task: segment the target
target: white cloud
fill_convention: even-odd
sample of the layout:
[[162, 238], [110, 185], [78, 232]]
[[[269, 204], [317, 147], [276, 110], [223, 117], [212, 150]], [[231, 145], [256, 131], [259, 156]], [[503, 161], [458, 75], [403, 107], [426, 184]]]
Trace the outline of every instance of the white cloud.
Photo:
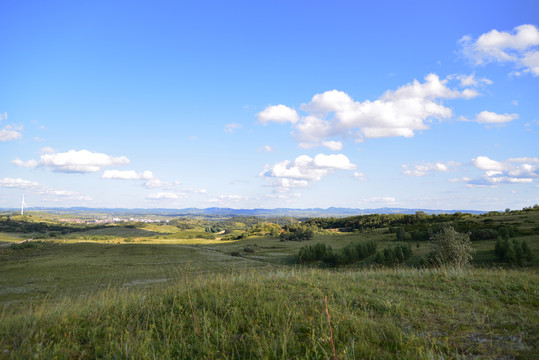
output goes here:
[[[425, 77], [425, 82], [421, 83], [416, 80], [393, 91], [386, 91], [378, 100], [359, 102], [354, 100], [344, 92], [336, 90], [327, 91], [313, 96], [310, 102], [301, 106], [306, 115], [299, 117], [295, 111], [283, 105], [278, 105], [283, 109], [287, 109], [294, 115], [293, 119], [280, 118], [280, 123], [291, 122], [294, 129], [293, 133], [299, 143], [300, 147], [307, 148], [322, 145], [335, 149], [343, 145], [329, 138], [350, 136], [357, 141], [361, 141], [365, 138], [391, 137], [396, 136], [410, 137], [414, 136], [416, 131], [428, 129], [431, 121], [435, 119], [440, 120], [452, 117], [452, 110], [442, 104], [442, 99], [464, 98], [468, 99], [480, 95], [474, 88], [466, 88], [461, 91], [448, 87], [448, 82], [455, 79], [455, 75], [442, 80], [435, 74], [430, 74]], [[278, 106], [273, 106], [258, 114], [259, 121], [264, 123], [273, 118], [268, 115]]]
[[274, 180], [269, 184], [274, 188], [274, 191], [278, 193], [282, 193], [289, 192], [292, 188], [303, 187], [307, 187], [309, 183], [307, 180], [298, 180], [286, 178], [278, 178]]
[[129, 163], [129, 159], [125, 156], [115, 157], [106, 154], [93, 152], [86, 150], [71, 150], [67, 152], [47, 154], [41, 155], [38, 165], [40, 166], [49, 168], [56, 172], [77, 173], [81, 173], [96, 172], [100, 170], [104, 167], [124, 165]]
[[504, 169], [504, 165], [500, 162], [491, 159], [485, 156], [478, 156], [477, 158], [473, 159], [472, 160], [472, 164], [478, 168], [484, 170], [486, 170], [493, 171], [491, 170], [500, 171]]
[[182, 192], [192, 193], [201, 194], [206, 193], [206, 189], [200, 188], [202, 189], [194, 188], [184, 188], [183, 187]]
[[354, 172], [353, 177], [355, 179], [357, 179], [361, 181], [365, 181], [367, 180], [367, 176], [363, 173], [359, 172]]
[[[469, 36], [465, 36], [458, 41], [462, 47], [462, 53], [477, 64], [481, 64], [493, 62], [508, 63], [514, 63], [517, 68], [523, 68], [523, 72], [531, 73], [535, 76], [539, 76], [539, 51], [537, 46], [539, 45], [539, 31], [536, 26], [528, 24], [515, 27], [511, 33], [494, 29], [488, 32], [483, 34], [475, 41]], [[521, 72], [516, 71], [517, 75]]]
[[379, 204], [393, 204], [396, 202], [396, 198], [392, 197], [373, 197], [369, 198], [366, 198], [359, 201], [359, 203], [365, 203], [370, 204], [374, 203]]
[[237, 123], [231, 123], [226, 125], [225, 126], [225, 132], [230, 133], [234, 133], [236, 129], [237, 130], [242, 128], [242, 125]]
[[444, 163], [440, 162], [432, 163], [427, 162], [420, 164], [414, 165], [411, 169], [409, 165], [402, 165], [403, 170], [403, 174], [410, 176], [425, 176], [432, 172], [447, 172], [454, 169], [460, 165], [460, 164], [452, 161]]
[[515, 113], [511, 114], [506, 113], [504, 114], [498, 114], [493, 112], [487, 111], [481, 111], [476, 117], [476, 122], [483, 124], [501, 124], [506, 123], [519, 118], [519, 115]]
[[51, 147], [44, 147], [40, 149], [40, 152], [46, 154], [54, 153], [57, 151]]
[[213, 198], [207, 201], [210, 203], [219, 203], [238, 202], [248, 200], [249, 200], [249, 196], [235, 195], [221, 195], [216, 198]]
[[35, 168], [38, 164], [39, 163], [35, 160], [33, 160], [23, 161], [18, 158], [15, 159], [10, 162], [12, 163], [19, 167], [30, 168]]
[[22, 137], [22, 132], [21, 134], [22, 127], [14, 127], [10, 125], [9, 125], [4, 126], [0, 131], [0, 142], [5, 142], [14, 140], [18, 139]]
[[484, 156], [479, 156], [472, 160], [471, 164], [479, 169], [484, 171], [481, 178], [468, 180], [467, 184], [473, 187], [496, 186], [494, 185], [503, 184], [532, 183], [534, 178], [539, 178], [539, 159], [535, 158], [513, 158], [503, 161], [497, 161]]
[[[476, 78], [475, 74], [473, 73], [469, 75], [458, 74], [460, 75], [455, 75], [454, 77], [460, 81], [460, 86], [465, 87], [476, 87], [480, 85], [489, 85], [493, 84], [493, 81], [487, 78]], [[454, 76], [449, 76], [448, 79], [452, 78]]]
[[162, 181], [156, 177], [154, 175], [151, 171], [146, 171], [139, 173], [133, 170], [106, 170], [101, 177], [104, 179], [131, 180], [144, 180], [145, 182], [144, 186], [149, 189], [154, 188], [168, 188], [172, 187], [172, 184]]
[[164, 192], [159, 192], [157, 193], [149, 194], [147, 198], [151, 200], [163, 200], [178, 199], [182, 199], [187, 197], [187, 195], [185, 194], [180, 193]]
[[330, 149], [330, 150], [337, 151], [341, 150], [343, 147], [343, 146], [342, 142], [338, 141], [322, 141], [322, 146], [324, 146]]
[[1, 121], [8, 118], [7, 112], [3, 112], [5, 113], [0, 113], [0, 121]]
[[101, 177], [104, 179], [109, 179], [132, 180], [149, 180], [155, 178], [151, 171], [145, 171], [141, 173], [137, 173], [136, 171], [132, 170], [106, 170]]
[[123, 165], [129, 163], [129, 159], [125, 156], [113, 157], [106, 154], [93, 152], [86, 150], [79, 150], [81, 151], [72, 150], [63, 153], [49, 152], [54, 150], [50, 148], [45, 148], [41, 150], [46, 153], [41, 156], [39, 161], [31, 160], [25, 162], [17, 158], [11, 162], [20, 167], [33, 167], [37, 166], [49, 168], [56, 172], [75, 173], [79, 173], [98, 172], [102, 167]]
[[319, 154], [312, 158], [306, 155], [299, 156], [292, 162], [288, 160], [278, 163], [272, 166], [268, 166], [260, 175], [269, 178], [277, 178], [269, 184], [274, 187], [275, 191], [280, 192], [285, 192], [294, 187], [303, 187], [307, 186], [309, 181], [318, 181], [337, 170], [351, 170], [356, 168], [344, 154], [333, 154], [327, 155], [323, 154]]
[[52, 189], [45, 185], [32, 181], [26, 180], [19, 178], [4, 178], [0, 180], [0, 187], [11, 188], [17, 188], [22, 189], [31, 193], [42, 195], [47, 195], [57, 197], [64, 199], [79, 200], [92, 200], [90, 196], [82, 195], [77, 192], [65, 190], [56, 190]]
[[293, 124], [298, 123], [299, 117], [295, 110], [284, 105], [274, 105], [268, 107], [264, 110], [256, 115], [259, 122], [263, 124], [266, 124], [270, 122], [280, 123], [284, 123], [289, 122]]
[[273, 151], [273, 148], [272, 147], [268, 145], [265, 145], [261, 147], [257, 150], [260, 152], [261, 151], [269, 152]]

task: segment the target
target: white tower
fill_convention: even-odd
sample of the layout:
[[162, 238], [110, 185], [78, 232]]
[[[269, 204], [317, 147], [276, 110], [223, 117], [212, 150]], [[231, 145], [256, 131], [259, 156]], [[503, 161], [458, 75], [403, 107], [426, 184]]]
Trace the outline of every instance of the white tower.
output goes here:
[[28, 205], [25, 204], [24, 197], [24, 193], [22, 197], [21, 208], [21, 217], [24, 213], [24, 207]]

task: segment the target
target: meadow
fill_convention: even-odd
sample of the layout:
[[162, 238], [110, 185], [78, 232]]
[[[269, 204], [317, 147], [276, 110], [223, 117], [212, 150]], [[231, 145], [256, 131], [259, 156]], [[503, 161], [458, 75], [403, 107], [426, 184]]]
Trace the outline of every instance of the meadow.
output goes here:
[[[534, 261], [522, 267], [497, 262], [494, 252], [495, 239], [472, 241], [475, 250], [473, 267], [464, 269], [423, 267], [420, 262], [430, 251], [430, 242], [409, 240], [414, 254], [403, 263], [392, 267], [376, 265], [373, 255], [356, 263], [334, 268], [307, 267], [293, 264], [299, 249], [309, 244], [322, 243], [338, 250], [353, 242], [375, 241], [379, 250], [396, 245], [396, 234], [388, 227], [345, 232], [319, 229], [310, 241], [284, 241], [261, 231], [260, 221], [247, 224], [235, 219], [232, 230], [209, 233], [207, 223], [192, 221], [189, 226], [145, 224], [59, 231], [55, 228], [40, 239], [17, 245], [9, 245], [44, 233], [0, 232], [0, 290], [0, 358], [56, 358], [61, 359], [126, 358], [173, 359], [177, 358], [350, 359], [377, 358], [537, 358], [539, 325], [539, 278], [537, 274], [539, 254], [539, 211], [494, 214], [466, 218], [479, 224], [512, 225], [519, 231], [514, 238], [526, 240], [534, 254]], [[30, 221], [44, 221], [35, 213]]]

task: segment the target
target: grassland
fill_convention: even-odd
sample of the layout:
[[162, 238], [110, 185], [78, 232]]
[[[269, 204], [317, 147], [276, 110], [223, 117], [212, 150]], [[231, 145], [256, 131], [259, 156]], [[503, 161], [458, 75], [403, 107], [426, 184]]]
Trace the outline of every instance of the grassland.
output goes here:
[[[306, 242], [282, 241], [274, 237], [253, 235], [237, 240], [216, 234], [212, 239], [196, 238], [205, 231], [203, 226], [181, 229], [175, 226], [149, 224], [139, 227], [115, 226], [63, 234], [18, 250], [3, 246], [0, 252], [0, 358], [157, 358], [161, 359], [188, 358], [284, 358], [334, 358], [333, 345], [339, 359], [388, 358], [538, 358], [539, 262], [539, 211], [528, 213], [510, 213], [469, 219], [479, 223], [511, 224], [519, 229], [518, 238], [526, 240], [535, 254], [534, 262], [525, 268], [511, 268], [494, 260], [494, 240], [475, 241], [474, 268], [465, 270], [419, 268], [420, 258], [430, 252], [429, 242], [413, 242], [413, 256], [398, 268], [375, 267], [372, 256], [355, 264], [335, 269], [299, 268], [289, 261]], [[321, 231], [308, 244], [321, 242], [338, 249], [352, 242], [374, 240], [380, 249], [395, 245], [395, 236], [387, 227], [372, 230], [348, 233]], [[33, 237], [35, 233], [0, 233], [0, 242], [11, 243]], [[237, 228], [232, 234], [240, 234], [242, 224], [234, 224]]]

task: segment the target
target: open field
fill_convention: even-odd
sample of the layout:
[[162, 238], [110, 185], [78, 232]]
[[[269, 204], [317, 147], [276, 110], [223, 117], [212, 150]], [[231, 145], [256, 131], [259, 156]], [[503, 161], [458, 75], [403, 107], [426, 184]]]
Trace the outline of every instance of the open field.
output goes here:
[[353, 264], [333, 269], [303, 268], [293, 264], [293, 258], [304, 245], [323, 243], [337, 250], [351, 243], [376, 241], [378, 251], [397, 244], [396, 235], [387, 227], [351, 232], [320, 230], [311, 241], [280, 241], [278, 237], [249, 235], [233, 240], [234, 236], [250, 232], [244, 223], [232, 223], [235, 228], [227, 237], [218, 234], [209, 239], [196, 238], [205, 233], [203, 225], [183, 230], [171, 225], [111, 226], [66, 232], [54, 230], [54, 236], [12, 248], [6, 244], [44, 235], [38, 232], [0, 233], [0, 274], [0, 358], [27, 358], [34, 354], [41, 358], [215, 358], [333, 358], [333, 350], [324, 297], [327, 301], [337, 358], [536, 358], [538, 354], [539, 262], [539, 211], [528, 213], [513, 213], [463, 218], [480, 226], [508, 224], [518, 231], [517, 239], [527, 241], [535, 257], [527, 267], [513, 268], [497, 262], [494, 252], [495, 240], [474, 240], [474, 268], [467, 270], [422, 269], [419, 262], [431, 249], [428, 241], [410, 241], [414, 254], [397, 268], [379, 268], [372, 256]]
[[402, 269], [348, 271], [277, 269], [265, 268], [221, 274], [207, 274], [177, 273], [169, 283], [143, 287], [117, 289], [109, 288], [83, 298], [41, 301], [30, 305], [25, 311], [13, 312], [5, 307], [0, 315], [0, 357], [7, 358], [156, 358], [163, 359], [186, 358], [215, 358], [322, 359], [333, 358], [333, 345], [338, 359], [390, 358], [401, 359], [463, 358], [537, 358], [539, 327], [538, 302], [539, 278], [535, 272], [522, 270], [424, 270]]

